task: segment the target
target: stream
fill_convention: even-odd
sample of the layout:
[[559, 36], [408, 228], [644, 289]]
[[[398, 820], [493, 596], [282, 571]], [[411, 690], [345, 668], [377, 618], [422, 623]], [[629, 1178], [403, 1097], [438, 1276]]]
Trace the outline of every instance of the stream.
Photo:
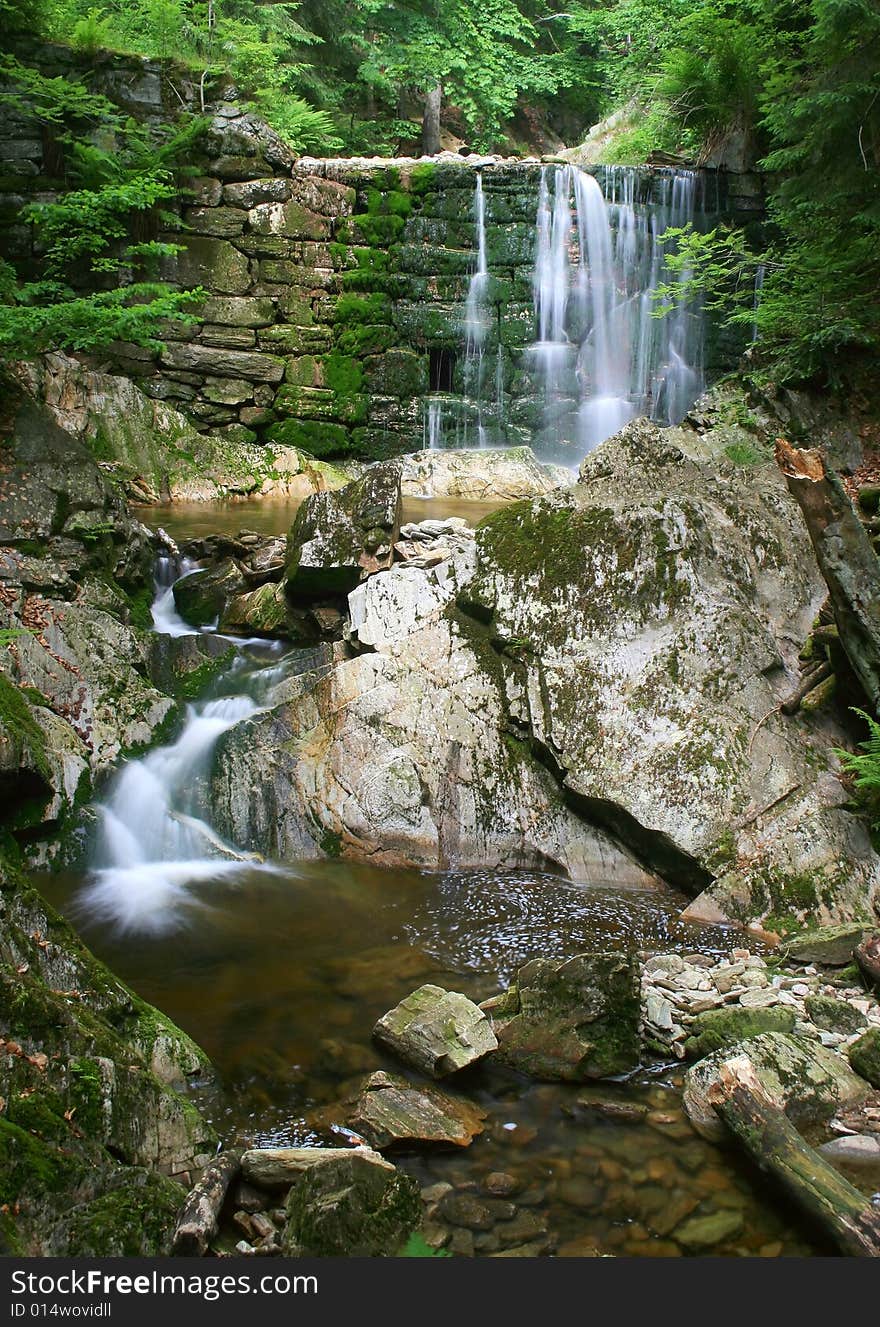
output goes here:
[[[212, 829], [208, 791], [212, 752], [220, 734], [267, 704], [281, 679], [315, 665], [315, 652], [266, 641], [238, 641], [234, 661], [204, 697], [190, 705], [176, 740], [120, 767], [100, 804], [91, 871], [44, 876], [38, 883], [109, 967], [181, 1026], [203, 1047], [219, 1071], [220, 1087], [201, 1091], [199, 1105], [224, 1138], [265, 1146], [333, 1141], [319, 1113], [361, 1076], [378, 1068], [408, 1074], [370, 1042], [374, 1021], [420, 984], [431, 981], [482, 1000], [508, 983], [522, 963], [538, 955], [561, 957], [596, 947], [725, 954], [741, 940], [732, 928], [686, 925], [678, 919], [685, 898], [670, 889], [625, 889], [598, 881], [586, 886], [532, 871], [380, 869], [341, 861], [266, 863], [249, 858]], [[474, 1198], [504, 1174], [514, 1210], [475, 1229], [456, 1228], [450, 1248], [464, 1257], [520, 1250], [518, 1256], [648, 1255], [798, 1256], [827, 1253], [742, 1161], [695, 1136], [682, 1110], [680, 1066], [645, 1067], [623, 1083], [542, 1085], [489, 1061], [458, 1076], [455, 1087], [487, 1111], [486, 1131], [465, 1151], [395, 1157], [427, 1187], [442, 1183]], [[191, 630], [175, 615], [167, 562], [157, 578], [154, 618], [157, 631], [171, 636]], [[177, 537], [194, 533], [178, 508]], [[214, 534], [222, 526], [216, 510], [203, 513]], [[240, 529], [243, 504], [234, 504]]]

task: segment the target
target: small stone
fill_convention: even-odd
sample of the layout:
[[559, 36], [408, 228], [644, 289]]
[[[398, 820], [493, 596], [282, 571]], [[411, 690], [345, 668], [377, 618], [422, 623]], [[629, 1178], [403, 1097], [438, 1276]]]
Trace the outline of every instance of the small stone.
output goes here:
[[470, 1230], [462, 1228], [456, 1228], [452, 1233], [448, 1246], [452, 1255], [466, 1257], [473, 1257], [475, 1248], [473, 1234]]
[[433, 1203], [437, 1203], [448, 1193], [452, 1191], [453, 1186], [446, 1182], [439, 1182], [421, 1189], [421, 1197], [424, 1202], [429, 1204]]
[[863, 1034], [849, 1047], [848, 1056], [852, 1069], [876, 1088], [880, 1088], [880, 1028], [873, 1027]]
[[777, 1003], [779, 998], [778, 993], [772, 988], [766, 986], [762, 988], [750, 989], [745, 990], [740, 998], [740, 1004], [746, 1008], [758, 1008], [772, 1005]]
[[840, 1161], [855, 1165], [880, 1165], [880, 1137], [873, 1135], [849, 1135], [834, 1139], [821, 1145], [818, 1150], [833, 1161]]
[[255, 1231], [252, 1223], [250, 1214], [238, 1209], [233, 1215], [232, 1220], [234, 1224], [248, 1240], [253, 1240]]
[[483, 1188], [486, 1193], [496, 1197], [508, 1197], [516, 1193], [521, 1186], [519, 1181], [512, 1175], [506, 1172], [495, 1171], [488, 1174], [483, 1181]]
[[472, 1230], [487, 1231], [494, 1225], [494, 1217], [490, 1208], [474, 1196], [460, 1192], [451, 1192], [445, 1196], [440, 1204], [440, 1214], [452, 1225]]
[[257, 1237], [264, 1240], [275, 1237], [276, 1231], [275, 1226], [265, 1213], [257, 1212], [250, 1215], [250, 1221], [252, 1230]]
[[812, 1022], [818, 1027], [826, 1031], [845, 1035], [858, 1032], [867, 1026], [867, 1019], [865, 1014], [847, 1002], [827, 995], [810, 995], [805, 1002], [806, 1011]]
[[235, 1251], [242, 1256], [246, 1256], [253, 1255], [255, 1251], [253, 1246], [248, 1241], [243, 1239], [238, 1242], [235, 1246]]

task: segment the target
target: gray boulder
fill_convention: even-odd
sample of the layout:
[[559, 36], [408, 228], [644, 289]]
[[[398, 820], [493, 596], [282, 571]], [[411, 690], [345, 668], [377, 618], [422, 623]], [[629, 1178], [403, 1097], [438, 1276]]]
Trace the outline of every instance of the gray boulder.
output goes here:
[[312, 1119], [316, 1125], [323, 1126], [344, 1123], [378, 1150], [417, 1150], [427, 1147], [466, 1147], [484, 1128], [485, 1113], [469, 1101], [449, 1094], [433, 1086], [413, 1084], [398, 1076], [379, 1070], [366, 1078], [350, 1099], [315, 1113]]
[[474, 1063], [497, 1048], [498, 1043], [486, 1014], [463, 994], [446, 990], [436, 985], [426, 984], [408, 996], [378, 1021], [373, 1030], [374, 1038], [408, 1064], [434, 1078], [440, 1078]]
[[394, 546], [399, 537], [401, 516], [400, 466], [393, 461], [370, 467], [361, 478], [336, 491], [314, 494], [299, 510], [289, 533], [285, 580], [290, 594], [318, 595], [330, 593], [346, 594], [366, 577], [391, 566]]

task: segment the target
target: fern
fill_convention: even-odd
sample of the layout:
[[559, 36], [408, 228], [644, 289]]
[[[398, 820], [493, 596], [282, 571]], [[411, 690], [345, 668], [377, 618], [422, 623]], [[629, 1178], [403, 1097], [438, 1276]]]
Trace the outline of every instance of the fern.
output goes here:
[[869, 736], [858, 744], [861, 753], [855, 753], [836, 747], [834, 752], [840, 760], [845, 772], [853, 776], [853, 784], [865, 806], [873, 828], [880, 828], [880, 723], [863, 710], [853, 707], [853, 711], [868, 724]]

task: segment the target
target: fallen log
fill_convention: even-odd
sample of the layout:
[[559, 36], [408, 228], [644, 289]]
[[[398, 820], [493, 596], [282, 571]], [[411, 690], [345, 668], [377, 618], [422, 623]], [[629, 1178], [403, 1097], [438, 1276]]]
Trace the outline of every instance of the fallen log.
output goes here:
[[880, 1257], [880, 1211], [813, 1148], [808, 1145], [761, 1083], [748, 1056], [743, 1054], [721, 1063], [718, 1079], [709, 1090], [708, 1099], [736, 1139], [760, 1169], [770, 1175], [815, 1223], [825, 1231], [845, 1255], [863, 1257]]
[[822, 575], [827, 585], [840, 643], [860, 683], [875, 709], [880, 709], [880, 560], [837, 475], [827, 467], [820, 451], [794, 448], [781, 437], [776, 444], [776, 458], [791, 493], [800, 506]]
[[180, 1211], [172, 1239], [171, 1254], [177, 1256], [204, 1256], [218, 1229], [220, 1213], [231, 1183], [240, 1171], [241, 1152], [235, 1150], [219, 1154], [206, 1168], [197, 1184], [191, 1189]]

